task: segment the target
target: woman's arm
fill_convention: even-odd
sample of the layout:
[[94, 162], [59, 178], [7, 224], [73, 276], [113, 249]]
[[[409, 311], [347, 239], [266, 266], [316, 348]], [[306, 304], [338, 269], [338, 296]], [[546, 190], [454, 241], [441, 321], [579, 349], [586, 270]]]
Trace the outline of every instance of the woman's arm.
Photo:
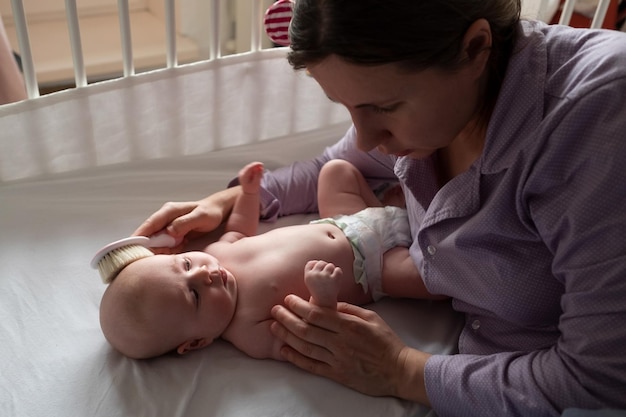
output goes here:
[[[325, 150], [322, 155], [311, 160], [296, 163], [264, 174], [260, 188], [261, 218], [267, 220], [274, 220], [279, 216], [291, 214], [315, 212], [317, 208], [317, 179], [322, 165], [330, 159], [341, 158], [349, 160], [373, 183], [394, 180], [393, 168], [394, 158], [375, 152], [365, 153], [356, 149], [354, 128], [350, 128], [346, 134], [339, 142]], [[206, 233], [214, 230], [228, 218], [235, 202], [243, 191], [235, 179], [230, 187], [197, 201], [183, 202], [167, 202], [139, 226], [133, 234], [149, 236], [164, 229], [174, 237], [186, 236], [190, 233]], [[171, 249], [163, 248], [156, 250], [164, 253], [180, 252], [181, 247]]]
[[262, 219], [273, 220], [278, 217], [292, 214], [317, 212], [317, 190], [319, 173], [323, 165], [331, 159], [343, 159], [349, 161], [361, 172], [368, 182], [374, 188], [382, 183], [398, 181], [393, 170], [396, 157], [383, 154], [375, 150], [367, 153], [360, 150], [356, 147], [356, 131], [352, 126], [340, 141], [324, 150], [320, 156], [311, 160], [296, 162], [289, 166], [280, 168], [270, 172], [266, 172], [262, 181]]
[[382, 278], [382, 289], [385, 294], [391, 297], [400, 298], [429, 299], [442, 300], [450, 297], [431, 294], [426, 288], [421, 275], [414, 261], [409, 253], [409, 248], [400, 247], [396, 247], [389, 250], [383, 255]]

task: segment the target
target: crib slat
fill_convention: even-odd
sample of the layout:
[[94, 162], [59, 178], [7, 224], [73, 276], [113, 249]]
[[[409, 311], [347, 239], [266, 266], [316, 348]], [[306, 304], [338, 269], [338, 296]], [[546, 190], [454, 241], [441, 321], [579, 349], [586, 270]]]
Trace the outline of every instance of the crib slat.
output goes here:
[[120, 26], [122, 47], [123, 62], [124, 76], [126, 77], [134, 75], [134, 68], [132, 48], [130, 24], [130, 16], [128, 0], [118, 0], [118, 10]]
[[39, 90], [34, 67], [26, 19], [22, 0], [11, 0], [13, 16], [16, 27], [16, 32], [18, 40], [23, 69], [23, 75], [28, 97], [30, 99], [39, 97]]
[[87, 85], [87, 81], [83, 56], [77, 9], [76, 0], [65, 0], [66, 16], [68, 24], [74, 69], [76, 87], [82, 87]]
[[565, 5], [564, 3], [560, 18], [558, 23], [562, 25], [567, 25], [570, 23], [573, 13], [576, 1], [577, 0], [566, 0]]
[[220, 25], [221, 0], [211, 0], [211, 12], [212, 10], [210, 25], [211, 30], [210, 43], [210, 60], [216, 59], [221, 57], [221, 52], [220, 43], [221, 45]]
[[255, 52], [261, 50], [262, 40], [262, 28], [261, 23], [263, 19], [263, 2], [259, 0], [250, 0], [252, 13], [251, 14], [251, 51]]
[[166, 27], [167, 67], [170, 68], [177, 66], [176, 34], [176, 27], [175, 4], [174, 0], [165, 0], [165, 19]]
[[598, 4], [590, 28], [601, 28], [607, 13], [610, 4], [610, 0], [600, 0]]

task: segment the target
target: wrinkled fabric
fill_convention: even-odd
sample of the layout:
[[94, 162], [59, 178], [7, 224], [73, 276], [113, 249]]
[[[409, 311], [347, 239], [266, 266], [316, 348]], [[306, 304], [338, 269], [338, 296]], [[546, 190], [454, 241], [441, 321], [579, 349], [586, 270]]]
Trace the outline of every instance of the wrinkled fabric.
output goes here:
[[343, 215], [315, 220], [310, 223], [329, 223], [341, 228], [353, 248], [354, 256], [353, 269], [355, 281], [362, 286], [365, 293], [369, 292], [375, 302], [386, 296], [382, 289], [382, 266], [383, 254], [390, 249], [396, 247], [409, 247], [412, 241], [406, 210], [399, 207], [389, 206], [385, 207], [369, 207], [352, 215]]

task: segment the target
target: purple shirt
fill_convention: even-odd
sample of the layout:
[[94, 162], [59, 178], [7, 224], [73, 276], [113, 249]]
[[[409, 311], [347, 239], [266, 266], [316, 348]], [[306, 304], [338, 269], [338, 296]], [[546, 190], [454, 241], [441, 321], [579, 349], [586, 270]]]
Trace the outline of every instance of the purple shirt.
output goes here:
[[433, 159], [415, 160], [356, 150], [354, 128], [316, 160], [298, 163], [272, 172], [264, 178], [264, 213], [267, 218], [294, 213], [316, 211], [316, 184], [320, 166], [332, 157], [351, 160], [372, 182], [399, 179], [404, 189], [414, 242], [409, 250], [430, 292], [453, 297], [453, 308], [465, 314], [466, 323], [459, 340], [459, 355], [435, 355], [428, 360], [425, 371], [426, 389], [434, 410], [441, 416], [531, 416], [558, 415], [566, 408], [626, 408], [626, 33], [578, 30], [567, 27], [521, 22], [523, 35], [513, 56], [489, 126], [482, 156], [464, 173], [438, 188]]

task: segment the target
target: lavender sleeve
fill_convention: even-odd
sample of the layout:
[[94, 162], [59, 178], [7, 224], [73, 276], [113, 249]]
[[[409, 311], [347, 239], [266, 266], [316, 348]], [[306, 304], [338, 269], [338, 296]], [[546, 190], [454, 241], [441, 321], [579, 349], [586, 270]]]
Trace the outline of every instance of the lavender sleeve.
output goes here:
[[396, 178], [393, 171], [394, 158], [380, 153], [378, 151], [364, 152], [356, 149], [356, 133], [354, 127], [351, 127], [342, 139], [335, 144], [326, 148], [321, 155], [311, 160], [295, 162], [291, 165], [274, 170], [265, 174], [262, 182], [261, 201], [261, 219], [271, 221], [281, 216], [300, 213], [311, 213], [317, 211], [317, 180], [321, 167], [328, 161], [332, 159], [344, 159], [353, 163], [374, 186], [378, 182], [388, 181]]

